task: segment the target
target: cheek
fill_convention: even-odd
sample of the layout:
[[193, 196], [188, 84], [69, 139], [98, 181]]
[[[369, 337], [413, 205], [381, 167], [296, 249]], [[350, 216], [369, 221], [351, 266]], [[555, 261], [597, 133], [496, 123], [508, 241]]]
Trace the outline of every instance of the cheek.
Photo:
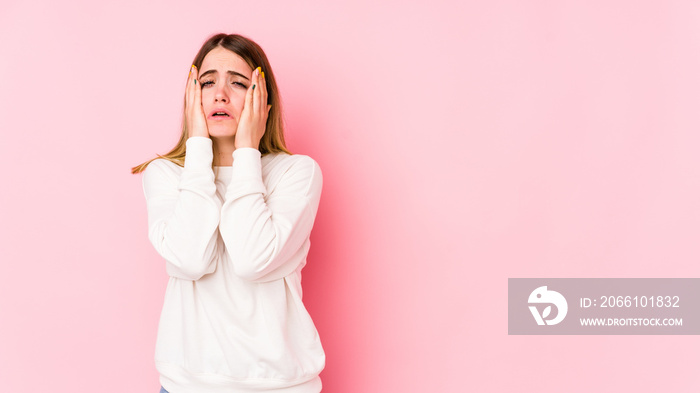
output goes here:
[[245, 96], [235, 96], [231, 97], [232, 101], [231, 104], [235, 113], [235, 118], [240, 119], [241, 114], [243, 110], [245, 103]]
[[208, 90], [202, 90], [201, 100], [203, 109], [204, 109], [205, 113], [209, 113], [209, 109], [213, 108], [213, 99], [209, 96], [212, 94], [209, 94]]

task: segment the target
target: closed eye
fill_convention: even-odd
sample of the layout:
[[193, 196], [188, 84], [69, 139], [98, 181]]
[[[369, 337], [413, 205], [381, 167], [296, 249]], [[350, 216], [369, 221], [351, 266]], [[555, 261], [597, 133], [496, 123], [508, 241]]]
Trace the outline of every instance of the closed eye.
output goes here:
[[[232, 82], [233, 85], [237, 85], [243, 88], [247, 89], [247, 86], [242, 83], [238, 82]], [[200, 84], [204, 87], [210, 84], [212, 84], [215, 82], [211, 81], [207, 81]]]

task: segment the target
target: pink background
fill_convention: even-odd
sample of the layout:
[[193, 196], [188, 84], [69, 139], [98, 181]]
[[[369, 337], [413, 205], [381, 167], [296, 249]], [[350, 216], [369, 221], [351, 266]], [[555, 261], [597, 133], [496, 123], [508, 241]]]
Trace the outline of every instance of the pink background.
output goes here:
[[700, 388], [699, 336], [507, 336], [507, 277], [700, 277], [700, 233], [700, 76], [700, 4], [693, 1], [381, 1], [261, 3], [232, 1], [5, 2], [0, 13], [0, 161], [3, 183], [0, 199], [2, 285], [0, 289], [0, 384], [5, 392], [158, 392], [159, 383], [153, 360], [157, 325], [167, 279], [164, 264], [149, 242], [140, 175], [131, 175], [129, 168], [172, 148], [178, 137], [185, 82], [194, 54], [209, 35], [220, 31], [248, 35], [266, 50], [282, 89], [291, 151], [312, 156], [323, 168], [324, 189], [304, 278], [304, 299], [320, 333], [328, 359], [322, 378], [325, 392], [528, 392], [655, 391], [697, 392]]

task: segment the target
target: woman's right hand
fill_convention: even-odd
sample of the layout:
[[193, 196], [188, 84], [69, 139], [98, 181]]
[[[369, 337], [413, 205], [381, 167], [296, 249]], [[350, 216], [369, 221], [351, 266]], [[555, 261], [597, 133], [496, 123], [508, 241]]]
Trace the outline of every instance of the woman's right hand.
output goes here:
[[203, 108], [201, 101], [201, 86], [197, 80], [198, 72], [197, 68], [192, 64], [187, 82], [185, 102], [185, 120], [188, 133], [188, 137], [197, 136], [210, 137]]

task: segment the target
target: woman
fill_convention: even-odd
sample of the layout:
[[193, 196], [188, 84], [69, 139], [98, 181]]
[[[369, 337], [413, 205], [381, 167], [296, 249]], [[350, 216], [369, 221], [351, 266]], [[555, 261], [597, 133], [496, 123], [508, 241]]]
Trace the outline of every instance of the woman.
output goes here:
[[143, 171], [143, 186], [148, 212], [148, 236], [157, 251], [165, 260], [169, 278], [158, 330], [155, 363], [160, 376], [161, 392], [178, 393], [289, 392], [320, 393], [322, 386], [319, 374], [325, 366], [325, 354], [317, 331], [302, 301], [301, 273], [310, 245], [309, 239], [318, 207], [322, 188], [322, 175], [318, 164], [309, 156], [292, 154], [286, 149], [283, 134], [281, 101], [273, 72], [262, 49], [248, 38], [238, 35], [216, 34], [206, 41], [195, 58], [187, 81], [181, 139], [173, 150], [132, 169], [133, 174]]

